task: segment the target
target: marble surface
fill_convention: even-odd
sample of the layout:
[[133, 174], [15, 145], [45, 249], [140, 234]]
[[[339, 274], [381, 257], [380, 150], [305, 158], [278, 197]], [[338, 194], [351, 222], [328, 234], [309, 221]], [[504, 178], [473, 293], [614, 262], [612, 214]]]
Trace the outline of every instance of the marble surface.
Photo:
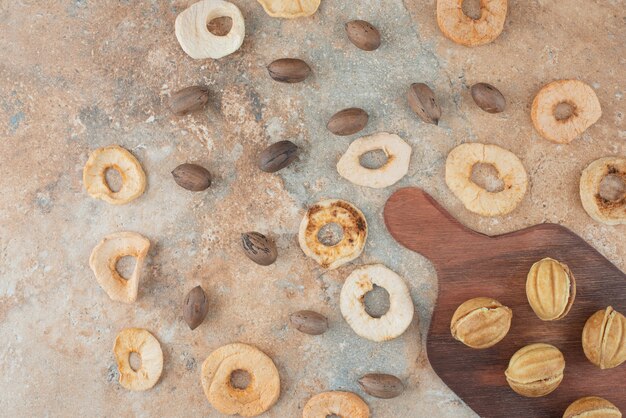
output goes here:
[[[605, 226], [590, 220], [577, 197], [580, 171], [596, 157], [626, 154], [626, 3], [622, 0], [512, 0], [503, 34], [490, 46], [468, 49], [444, 39], [435, 22], [435, 0], [366, 0], [362, 1], [324, 0], [316, 16], [292, 21], [270, 18], [256, 1], [234, 0], [246, 18], [246, 37], [241, 50], [220, 60], [192, 60], [182, 52], [174, 35], [174, 19], [188, 1], [0, 0], [0, 220], [0, 416], [172, 416], [220, 416], [205, 399], [200, 383], [200, 366], [208, 354], [222, 344], [237, 341], [254, 344], [273, 358], [281, 375], [282, 394], [266, 417], [296, 417], [312, 394], [334, 389], [355, 391], [365, 398], [375, 417], [468, 417], [474, 414], [433, 374], [423, 347], [437, 291], [437, 277], [428, 260], [399, 246], [388, 234], [381, 219], [384, 202], [396, 188], [414, 185], [424, 188], [465, 224], [487, 234], [504, 233], [542, 222], [558, 222], [578, 233], [621, 269], [626, 270], [626, 226]], [[530, 189], [517, 210], [505, 217], [483, 218], [469, 213], [447, 188], [442, 175], [447, 151], [466, 141], [494, 143], [516, 152], [529, 172]], [[374, 343], [357, 337], [339, 313], [338, 298], [343, 279], [359, 264], [381, 262], [401, 274], [409, 284], [417, 315], [405, 334], [392, 342]], [[385, 131], [397, 133], [414, 147], [409, 174], [396, 185], [379, 191], [353, 185], [337, 175], [335, 164], [354, 137], [335, 137], [324, 129], [327, 119], [339, 109], [355, 106], [365, 108], [371, 119], [363, 134]], [[371, 230], [362, 257], [334, 271], [323, 271], [300, 251], [296, 231], [306, 208], [322, 198], [342, 198], [353, 202], [365, 213]], [[556, 145], [537, 136], [528, 115], [534, 94], [547, 82], [562, 78], [578, 78], [592, 85], [604, 110], [600, 121], [570, 145]], [[150, 238], [152, 245], [136, 303], [128, 305], [111, 301], [97, 283], [87, 263], [91, 250], [107, 233], [134, 230]], [[138, 157], [148, 176], [146, 193], [131, 204], [117, 207], [89, 197], [82, 186], [82, 169], [92, 149], [111, 144], [123, 145]], [[162, 344], [165, 366], [159, 383], [149, 391], [134, 394], [120, 387], [112, 347], [117, 332], [129, 326], [148, 328]], [[409, 110], [404, 95], [411, 82], [428, 82], [440, 101], [444, 115], [438, 127], [421, 123]], [[182, 118], [173, 117], [165, 107], [171, 92], [194, 83], [208, 86], [212, 94], [206, 111]], [[270, 143], [287, 138], [303, 150], [298, 161], [275, 175], [258, 171], [255, 156]], [[242, 256], [238, 234], [253, 229], [277, 240], [279, 260], [271, 267], [259, 267]], [[371, 371], [397, 374], [408, 386], [401, 398], [384, 401], [363, 394], [356, 384], [357, 377]], [[313, 76], [299, 85], [276, 84], [267, 74], [265, 65], [280, 57], [300, 57], [313, 68]], [[176, 186], [169, 171], [183, 162], [201, 163], [214, 174], [214, 183], [207, 192], [191, 193]], [[368, 20], [382, 31], [383, 45], [371, 54], [357, 49], [346, 39], [342, 24], [356, 18]], [[210, 309], [206, 321], [192, 332], [182, 320], [183, 296], [198, 283], [209, 293]], [[472, 101], [468, 87], [481, 80], [496, 85], [508, 99], [508, 110], [496, 116], [482, 112]], [[330, 318], [330, 330], [319, 338], [301, 334], [287, 326], [288, 313], [302, 309], [315, 309]]]

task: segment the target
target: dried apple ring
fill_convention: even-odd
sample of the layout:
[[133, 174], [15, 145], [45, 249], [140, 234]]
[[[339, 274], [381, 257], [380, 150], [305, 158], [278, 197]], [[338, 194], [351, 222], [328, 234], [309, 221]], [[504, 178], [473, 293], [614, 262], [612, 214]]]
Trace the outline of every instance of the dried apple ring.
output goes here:
[[325, 418], [334, 415], [341, 417], [358, 418], [369, 418], [369, 407], [359, 396], [351, 392], [335, 391], [330, 391], [318, 394], [312, 397], [306, 404], [303, 410], [303, 418]]
[[[120, 205], [128, 203], [143, 194], [146, 186], [146, 179], [145, 174], [140, 164], [134, 156], [128, 151], [120, 146], [115, 145], [100, 148], [94, 151], [90, 156], [83, 170], [83, 182], [87, 191], [92, 197], [100, 199], [112, 204]], [[118, 192], [112, 191], [106, 181], [105, 175], [108, 169], [114, 169], [120, 174], [122, 181], [122, 185]]]
[[477, 46], [489, 43], [495, 40], [502, 33], [506, 18], [508, 6], [508, 0], [480, 0], [480, 10], [481, 14], [479, 18], [475, 19], [465, 14], [462, 8], [463, 0], [437, 0], [437, 22], [443, 34], [448, 38], [454, 42], [466, 46]]
[[[229, 415], [254, 416], [260, 415], [272, 407], [278, 399], [280, 394], [280, 379], [278, 371], [271, 358], [255, 347], [246, 344], [232, 343], [221, 347], [211, 353], [203, 363], [201, 380], [205, 395], [214, 408], [223, 414]], [[231, 382], [231, 375], [237, 370], [243, 370], [249, 374], [250, 380], [247, 386], [243, 389], [233, 386]]]
[[257, 0], [262, 6], [267, 14], [273, 17], [286, 18], [296, 18], [309, 16], [314, 14], [317, 10], [322, 0]]
[[[604, 157], [593, 162], [583, 171], [580, 182], [580, 195], [583, 207], [590, 217], [599, 222], [611, 225], [626, 224], [626, 158], [612, 157]], [[601, 186], [603, 181], [610, 176], [622, 184], [610, 191], [611, 196], [603, 196], [601, 193]]]
[[[144, 261], [150, 246], [149, 240], [138, 233], [130, 232], [117, 232], [107, 236], [93, 249], [89, 260], [89, 264], [99, 284], [112, 300], [128, 303], [134, 302], [137, 297], [139, 281], [143, 267]], [[115, 268], [118, 260], [126, 256], [131, 256], [136, 258], [134, 271], [128, 280], [124, 279]]]
[[[158, 381], [161, 375], [163, 366], [163, 356], [160, 344], [156, 338], [148, 331], [144, 329], [134, 328], [129, 328], [121, 331], [116, 338], [113, 349], [120, 375], [119, 382], [125, 389], [136, 391], [143, 391], [152, 388]], [[141, 365], [139, 369], [135, 370], [130, 366], [130, 353], [135, 353], [139, 355], [141, 359]]]
[[[544, 138], [557, 143], [568, 144], [600, 119], [602, 113], [600, 104], [594, 90], [584, 82], [577, 80], [559, 80], [548, 84], [541, 89], [534, 99], [531, 111], [531, 118], [536, 129]], [[557, 113], [557, 108], [563, 104], [570, 106], [570, 111], [562, 118]]]
[[[340, 295], [340, 308], [343, 316], [354, 331], [361, 337], [378, 342], [391, 340], [403, 334], [412, 321], [414, 313], [414, 306], [407, 285], [400, 276], [382, 264], [375, 264], [361, 267], [356, 269], [348, 276], [343, 285]], [[379, 318], [371, 317], [365, 309], [364, 298], [367, 293], [374, 289], [374, 284], [383, 288], [389, 293], [389, 310]]]
[[[448, 186], [455, 196], [460, 199], [466, 208], [472, 212], [485, 216], [495, 216], [507, 214], [514, 210], [521, 201], [526, 192], [528, 183], [526, 170], [517, 156], [511, 152], [496, 145], [476, 143], [466, 143], [458, 146], [449, 153], [446, 162], [445, 180]], [[490, 192], [471, 181], [473, 166], [479, 163], [490, 164], [498, 171], [500, 178], [504, 184], [503, 190], [498, 192]]]
[[[299, 244], [305, 254], [313, 259], [325, 269], [334, 269], [357, 258], [361, 254], [367, 238], [367, 224], [365, 216], [358, 208], [346, 201], [335, 199], [321, 201], [309, 208], [300, 225], [299, 232]], [[319, 239], [318, 234], [322, 228], [329, 224], [336, 224], [341, 227], [343, 235], [340, 241], [334, 245], [325, 245]]]
[[[408, 173], [412, 147], [397, 135], [384, 132], [376, 134], [359, 138], [352, 142], [345, 153], [340, 159], [337, 165], [337, 169], [340, 175], [355, 184], [373, 188], [384, 188], [394, 184]], [[362, 155], [375, 150], [382, 150], [387, 157], [387, 161], [379, 168], [371, 169], [361, 165], [360, 160]]]
[[[209, 58], [218, 59], [237, 51], [242, 44], [245, 36], [245, 25], [243, 16], [238, 7], [229, 2], [221, 0], [201, 0], [180, 13], [175, 20], [175, 33], [181, 48], [193, 59], [204, 59]], [[222, 36], [211, 33], [207, 25], [213, 20], [222, 17], [228, 17], [233, 21], [229, 32]]]

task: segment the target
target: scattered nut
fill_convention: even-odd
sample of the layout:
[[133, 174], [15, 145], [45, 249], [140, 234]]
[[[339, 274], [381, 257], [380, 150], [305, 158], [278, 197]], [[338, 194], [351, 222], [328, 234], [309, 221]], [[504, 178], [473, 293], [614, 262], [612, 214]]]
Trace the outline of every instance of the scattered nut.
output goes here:
[[344, 136], [351, 135], [360, 131], [367, 125], [369, 118], [367, 112], [359, 108], [347, 108], [335, 113], [330, 119], [327, 124], [327, 129], [335, 135]]
[[354, 20], [345, 24], [345, 29], [348, 37], [355, 46], [363, 50], [368, 51], [376, 50], [381, 45], [381, 36], [377, 28], [368, 22], [361, 20]]
[[603, 369], [608, 369], [616, 367], [620, 365], [626, 361], [626, 318], [610, 306], [605, 309], [597, 312], [588, 319], [583, 329], [582, 338], [583, 349], [586, 356], [593, 364]]
[[265, 266], [271, 265], [277, 259], [277, 250], [274, 242], [265, 236], [257, 232], [248, 232], [241, 235], [243, 249], [248, 258], [260, 265]]
[[328, 328], [328, 319], [323, 315], [314, 311], [306, 310], [302, 310], [294, 313], [290, 315], [290, 321], [294, 327], [296, 329], [301, 332], [312, 335], [322, 335]]
[[568, 313], [573, 305], [576, 294], [576, 282], [567, 265], [559, 262], [550, 258], [545, 258], [533, 264], [527, 276], [526, 289], [527, 298], [531, 307], [540, 319], [546, 321], [559, 320], [565, 317]]
[[433, 91], [425, 83], [413, 83], [408, 92], [408, 101], [409, 105], [416, 115], [424, 122], [437, 125], [441, 116], [441, 110], [437, 102]]
[[358, 380], [359, 386], [368, 394], [377, 398], [388, 399], [394, 398], [400, 395], [404, 390], [404, 385], [398, 377], [387, 374], [366, 374]]
[[189, 86], [172, 94], [169, 100], [169, 108], [176, 116], [183, 116], [195, 111], [198, 111], [204, 108], [209, 98], [209, 91], [205, 87], [199, 86]]
[[506, 100], [500, 91], [495, 87], [487, 83], [476, 83], [471, 88], [471, 95], [476, 104], [484, 111], [490, 113], [500, 113], [504, 111], [506, 106]]
[[307, 63], [299, 59], [288, 58], [284, 58], [273, 61], [268, 67], [267, 66], [270, 77], [276, 81], [287, 83], [296, 83], [301, 82], [307, 78], [311, 72], [311, 69]]
[[562, 418], [621, 418], [622, 414], [616, 406], [607, 400], [596, 396], [590, 396], [581, 398], [572, 403], [566, 410]]
[[183, 307], [183, 316], [185, 321], [192, 331], [202, 323], [208, 312], [208, 300], [204, 291], [201, 286], [196, 286], [186, 295]]
[[298, 148], [294, 143], [284, 140], [273, 144], [266, 148], [260, 155], [258, 161], [258, 167], [263, 171], [269, 173], [273, 173], [286, 167], [296, 159], [298, 154]]
[[452, 336], [457, 340], [472, 348], [481, 349], [492, 347], [503, 339], [507, 334], [510, 328], [513, 314], [511, 309], [503, 305], [496, 300], [484, 297], [478, 297], [465, 302], [458, 307], [453, 315], [450, 327]]
[[547, 395], [555, 390], [560, 384], [562, 380], [565, 366], [565, 360], [563, 355], [560, 350], [553, 346], [548, 344], [539, 343], [529, 345], [517, 351], [510, 360], [509, 365], [505, 373], [507, 381], [512, 389], [517, 393], [523, 396], [530, 397], [539, 397]]
[[176, 183], [180, 186], [191, 191], [202, 191], [208, 188], [211, 184], [211, 173], [203, 167], [195, 164], [186, 163], [180, 165], [174, 169], [171, 173], [173, 176]]

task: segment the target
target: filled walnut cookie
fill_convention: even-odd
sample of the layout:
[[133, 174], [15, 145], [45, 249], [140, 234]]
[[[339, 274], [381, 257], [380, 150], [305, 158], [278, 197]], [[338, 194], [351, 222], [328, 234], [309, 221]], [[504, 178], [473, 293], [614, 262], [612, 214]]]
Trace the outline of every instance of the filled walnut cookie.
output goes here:
[[565, 366], [565, 359], [561, 351], [552, 345], [541, 343], [526, 346], [517, 351], [511, 358], [508, 367], [505, 372], [506, 379], [511, 388], [520, 395], [527, 397], [540, 397], [545, 396], [554, 391], [559, 386], [563, 379]]
[[563, 418], [621, 418], [622, 416], [621, 412], [614, 404], [603, 398], [595, 396], [587, 396], [579, 399], [572, 403], [566, 410], [563, 415]]
[[260, 3], [267, 14], [273, 17], [285, 18], [290, 19], [309, 16], [314, 14], [320, 5], [321, 0], [256, 0]]
[[526, 292], [527, 298], [531, 307], [538, 317], [545, 321], [559, 320], [565, 317], [569, 312], [574, 302], [576, 294], [576, 282], [574, 277], [567, 265], [550, 258], [545, 258], [533, 264], [527, 276], [526, 287]]
[[368, 405], [357, 395], [351, 392], [335, 391], [330, 391], [321, 393], [312, 397], [305, 405], [303, 411], [303, 418], [324, 418], [335, 415], [336, 416], [350, 418], [368, 418], [370, 415]]
[[605, 309], [599, 311], [593, 314], [587, 321], [583, 329], [582, 338], [583, 349], [586, 356], [592, 363], [602, 369], [609, 369], [619, 366], [626, 361], [626, 317], [609, 306]]
[[485, 349], [493, 346], [502, 340], [507, 334], [510, 328], [513, 314], [512, 310], [495, 299], [484, 297], [477, 297], [469, 300], [460, 305], [455, 312], [452, 318], [450, 328], [452, 336], [457, 340], [472, 348], [479, 349]]

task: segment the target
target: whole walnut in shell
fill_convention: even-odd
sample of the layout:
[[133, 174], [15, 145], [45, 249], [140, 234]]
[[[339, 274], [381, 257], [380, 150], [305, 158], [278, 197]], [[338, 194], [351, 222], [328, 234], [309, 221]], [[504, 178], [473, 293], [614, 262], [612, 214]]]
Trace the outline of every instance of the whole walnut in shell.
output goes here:
[[527, 276], [526, 289], [527, 298], [533, 310], [539, 318], [545, 321], [559, 320], [565, 317], [571, 309], [576, 295], [576, 283], [574, 277], [566, 265], [550, 258], [545, 258], [533, 264]]
[[485, 297], [479, 297], [467, 301], [460, 305], [455, 312], [452, 318], [450, 328], [453, 337], [457, 340], [472, 348], [479, 349], [489, 348], [496, 344], [504, 338], [508, 332], [510, 328], [512, 317], [512, 310], [496, 300]]
[[565, 360], [563, 354], [555, 347], [551, 345], [542, 343], [537, 343], [526, 346], [516, 352], [510, 360], [507, 370], [505, 371], [506, 379], [512, 389], [517, 393], [526, 397], [539, 397], [547, 395], [555, 390], [560, 384], [562, 380], [565, 366]]
[[582, 335], [582, 342], [584, 353], [591, 362], [602, 369], [607, 369], [617, 367], [626, 361], [626, 317], [609, 306], [605, 309], [597, 312], [588, 319], [584, 327]]

